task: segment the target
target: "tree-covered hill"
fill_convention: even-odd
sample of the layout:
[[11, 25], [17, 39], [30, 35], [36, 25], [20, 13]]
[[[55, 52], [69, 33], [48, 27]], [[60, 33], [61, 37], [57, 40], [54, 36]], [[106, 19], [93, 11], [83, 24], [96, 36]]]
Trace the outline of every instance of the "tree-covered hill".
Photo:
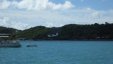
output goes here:
[[[20, 31], [20, 30], [15, 29], [13, 28], [9, 28], [0, 26], [0, 41], [3, 40], [9, 40], [16, 39], [16, 33]], [[10, 37], [5, 37], [5, 36], [9, 36]]]
[[71, 24], [65, 25], [61, 27], [54, 27], [50, 28], [42, 26], [33, 27], [29, 29], [24, 30], [20, 32], [18, 32], [18, 38], [30, 39], [39, 40], [80, 40], [89, 39], [87, 40], [92, 39], [113, 39], [113, 24], [105, 23], [106, 24], [102, 24], [94, 23], [96, 24], [87, 25], [83, 25]]
[[15, 34], [17, 38], [21, 39], [25, 39], [40, 40], [86, 40], [95, 39], [93, 40], [97, 39], [95, 40], [102, 39], [106, 39], [113, 40], [113, 24], [108, 23], [102, 24], [94, 23], [96, 24], [86, 25], [70, 24], [62, 26], [63, 27], [52, 27], [38, 26], [34, 27], [21, 31], [16, 29], [3, 27], [0, 27], [0, 34], [5, 34], [3, 33], [8, 34], [12, 34], [12, 38]]
[[113, 39], [113, 24], [100, 24], [94, 23], [96, 24], [88, 25], [76, 25], [74, 24], [66, 25], [62, 27], [61, 26], [60, 39]]
[[16, 29], [4, 27], [0, 26], [0, 33], [3, 34], [3, 33], [7, 34], [11, 34], [15, 33]]
[[22, 31], [17, 34], [18, 36], [18, 38], [33, 39], [35, 40], [39, 39], [37, 40], [42, 40], [45, 39], [43, 40], [47, 39], [51, 39], [47, 37], [49, 36], [47, 35], [52, 34], [53, 31], [54, 33], [57, 32], [58, 29], [56, 28], [49, 28], [42, 26], [35, 26], [37, 27], [33, 27], [29, 29], [27, 29]]

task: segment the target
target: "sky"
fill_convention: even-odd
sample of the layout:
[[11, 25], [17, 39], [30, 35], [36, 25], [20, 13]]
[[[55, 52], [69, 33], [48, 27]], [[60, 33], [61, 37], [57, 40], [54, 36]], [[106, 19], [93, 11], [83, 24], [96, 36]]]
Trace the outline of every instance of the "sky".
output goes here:
[[58, 27], [62, 26], [66, 24], [92, 24], [97, 23], [101, 24], [106, 22], [111, 23], [113, 23], [113, 0], [0, 0], [0, 26], [9, 27], [19, 29], [21, 30], [30, 28], [31, 27], [38, 26], [42, 25], [40, 26], [54, 27]]

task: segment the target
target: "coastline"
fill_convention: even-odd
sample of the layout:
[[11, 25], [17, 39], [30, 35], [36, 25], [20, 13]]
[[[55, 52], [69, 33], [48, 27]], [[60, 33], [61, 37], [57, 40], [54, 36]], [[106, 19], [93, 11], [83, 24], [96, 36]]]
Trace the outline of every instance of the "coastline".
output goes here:
[[113, 41], [113, 39], [76, 39], [72, 40], [62, 39], [63, 40], [59, 39], [50, 40], [46, 39], [41, 39], [37, 40], [39, 39], [35, 40], [31, 39], [27, 39], [25, 40], [19, 40], [22, 41]]

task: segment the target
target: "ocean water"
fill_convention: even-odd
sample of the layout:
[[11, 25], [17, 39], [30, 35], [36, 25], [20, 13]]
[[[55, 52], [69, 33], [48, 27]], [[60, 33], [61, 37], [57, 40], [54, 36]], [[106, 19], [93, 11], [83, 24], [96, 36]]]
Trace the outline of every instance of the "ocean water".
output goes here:
[[[113, 41], [21, 41], [19, 42], [23, 45], [22, 46], [21, 48], [0, 48], [0, 64], [113, 64]], [[37, 45], [37, 47], [25, 47], [28, 45]]]

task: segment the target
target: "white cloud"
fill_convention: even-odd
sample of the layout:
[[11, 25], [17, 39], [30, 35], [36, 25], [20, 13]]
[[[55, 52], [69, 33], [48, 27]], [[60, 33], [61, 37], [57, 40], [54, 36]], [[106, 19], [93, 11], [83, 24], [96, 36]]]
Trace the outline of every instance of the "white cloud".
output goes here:
[[4, 1], [0, 2], [0, 9], [7, 9], [10, 5], [11, 3], [8, 1], [6, 0], [2, 0]]
[[48, 7], [54, 9], [52, 10], [64, 9], [69, 9], [75, 6], [73, 5], [72, 4], [72, 3], [68, 1], [64, 1], [66, 2], [63, 4], [57, 4], [50, 2], [48, 3]]
[[72, 5], [72, 3], [68, 1], [64, 1], [66, 2], [63, 4], [56, 4], [52, 2], [51, 2], [48, 0], [21, 0], [23, 1], [19, 2], [17, 7], [22, 8], [24, 8], [30, 10], [37, 10], [50, 9], [56, 10], [61, 9], [68, 9], [73, 7], [75, 5]]
[[[104, 10], [106, 11], [99, 10], [95, 10], [91, 8], [82, 8], [76, 9], [78, 8], [70, 9], [70, 8], [74, 7], [70, 1], [66, 1], [63, 3], [62, 4], [60, 3], [57, 4], [52, 2], [48, 0], [23, 0], [18, 2], [16, 1], [9, 2], [11, 1], [3, 0], [1, 5], [3, 6], [0, 6], [0, 9], [6, 9], [6, 10], [0, 10], [0, 27], [1, 26], [11, 27], [19, 29], [26, 29], [30, 27], [42, 25], [45, 26], [53, 27], [54, 26], [61, 26], [67, 24], [85, 24], [100, 23], [104, 23], [106, 22], [113, 23], [113, 10]], [[18, 8], [18, 10], [10, 9], [8, 9], [6, 8], [10, 8], [10, 7], [14, 8]], [[19, 10], [21, 9], [28, 9], [26, 10]], [[64, 10], [64, 9], [68, 9], [69, 10]], [[5, 2], [5, 4], [2, 3]], [[39, 10], [41, 11], [36, 11]], [[54, 11], [57, 10], [59, 11]], [[6, 4], [7, 3], [9, 4]]]
[[13, 20], [11, 26], [8, 27], [10, 27], [22, 30], [28, 28], [29, 28], [32, 27], [27, 24], [25, 24], [21, 22], [13, 22]]
[[29, 28], [28, 24], [24, 24], [21, 22], [20, 22], [10, 21], [12, 20], [8, 17], [1, 17], [0, 20], [0, 26], [8, 27], [13, 28], [14, 28], [22, 30], [28, 28]]
[[[15, 7], [20, 9], [27, 9], [27, 10], [45, 10], [45, 9], [50, 9], [51, 10], [69, 9], [75, 6], [70, 1], [65, 1], [64, 4], [61, 4], [61, 3], [57, 4], [48, 0], [23, 0], [18, 2], [17, 1], [8, 1], [8, 0], [5, 0], [1, 2], [1, 6], [0, 9], [7, 9], [8, 7], [10, 7], [10, 6], [13, 8]], [[12, 6], [11, 6], [12, 5]]]
[[[1, 26], [6, 26], [6, 27], [10, 25], [8, 25], [9, 23], [8, 22], [9, 21], [9, 18], [8, 17], [1, 17], [0, 20], [1, 23], [0, 24]], [[7, 26], [6, 25], [7, 24]], [[8, 23], [8, 24], [7, 24]]]

